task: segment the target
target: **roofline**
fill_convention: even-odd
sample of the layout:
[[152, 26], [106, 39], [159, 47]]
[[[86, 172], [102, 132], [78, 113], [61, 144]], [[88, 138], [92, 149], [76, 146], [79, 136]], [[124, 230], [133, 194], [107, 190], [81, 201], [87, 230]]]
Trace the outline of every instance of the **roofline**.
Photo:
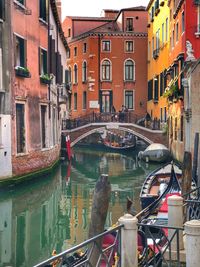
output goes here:
[[146, 10], [149, 10], [150, 7], [154, 1], [155, 0], [150, 0], [146, 8]]
[[[130, 8], [124, 8], [120, 10], [116, 18], [116, 20], [117, 20], [121, 13], [125, 11], [146, 11], [146, 8], [145, 7], [141, 8], [134, 7]], [[155, 0], [150, 0], [153, 1]]]
[[81, 17], [77, 16], [66, 16], [66, 18], [71, 18], [73, 20], [83, 20], [90, 21], [94, 20], [99, 21], [103, 21], [110, 22], [115, 20], [114, 18], [100, 17], [83, 17], [79, 16]]
[[56, 2], [56, 0], [50, 0], [51, 8], [55, 21], [57, 25], [60, 37], [66, 50], [66, 52], [69, 48], [65, 37], [64, 34], [60, 20], [58, 13]]

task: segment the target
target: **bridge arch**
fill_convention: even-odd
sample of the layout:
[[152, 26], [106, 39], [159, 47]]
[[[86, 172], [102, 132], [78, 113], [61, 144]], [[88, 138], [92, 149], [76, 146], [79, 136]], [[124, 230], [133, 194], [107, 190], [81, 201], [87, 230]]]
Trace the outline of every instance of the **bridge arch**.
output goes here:
[[[146, 143], [148, 144], [152, 144], [153, 142], [153, 141], [149, 139], [149, 138], [138, 132], [134, 130], [127, 127], [125, 127], [118, 125], [114, 125], [119, 127], [115, 128], [116, 127], [108, 127], [108, 125], [103, 125], [105, 126], [98, 127], [91, 129], [87, 129], [89, 130], [85, 132], [75, 138], [71, 143], [71, 147], [72, 147], [80, 141], [90, 135], [97, 132], [102, 131], [106, 129], [117, 129], [126, 132], [128, 132], [136, 136], [141, 139]], [[72, 134], [71, 132], [70, 135]], [[81, 126], [80, 128], [82, 128]]]

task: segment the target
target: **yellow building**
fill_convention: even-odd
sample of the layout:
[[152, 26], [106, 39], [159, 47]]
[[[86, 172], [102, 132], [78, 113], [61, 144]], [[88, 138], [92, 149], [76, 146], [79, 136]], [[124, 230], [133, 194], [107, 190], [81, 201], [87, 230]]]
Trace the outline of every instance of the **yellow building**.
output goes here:
[[148, 13], [148, 97], [147, 110], [150, 115], [152, 119], [157, 119], [164, 123], [167, 119], [168, 108], [168, 104], [167, 99], [163, 96], [167, 83], [167, 71], [169, 64], [169, 18], [170, 12], [169, 8], [167, 4], [167, 0], [150, 0], [150, 1], [147, 7]]

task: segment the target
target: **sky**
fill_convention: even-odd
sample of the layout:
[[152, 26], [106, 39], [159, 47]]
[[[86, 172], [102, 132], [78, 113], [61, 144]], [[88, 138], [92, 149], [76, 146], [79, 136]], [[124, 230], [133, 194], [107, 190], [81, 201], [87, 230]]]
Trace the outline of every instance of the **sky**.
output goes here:
[[62, 0], [62, 20], [63, 20], [65, 16], [90, 16], [94, 17], [96, 16], [100, 16], [103, 9], [120, 9], [129, 7], [140, 6], [140, 5], [147, 6], [149, 0], [70, 0], [72, 1], [66, 0]]

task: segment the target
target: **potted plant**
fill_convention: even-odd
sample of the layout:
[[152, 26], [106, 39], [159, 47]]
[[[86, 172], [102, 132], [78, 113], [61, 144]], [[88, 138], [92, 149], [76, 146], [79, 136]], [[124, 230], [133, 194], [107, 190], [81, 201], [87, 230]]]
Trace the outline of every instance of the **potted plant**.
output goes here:
[[40, 77], [40, 82], [44, 84], [50, 84], [51, 82], [51, 77], [47, 74], [41, 74]]
[[16, 66], [15, 69], [15, 74], [20, 77], [26, 78], [30, 78], [31, 76], [29, 70], [25, 67], [20, 66]]

